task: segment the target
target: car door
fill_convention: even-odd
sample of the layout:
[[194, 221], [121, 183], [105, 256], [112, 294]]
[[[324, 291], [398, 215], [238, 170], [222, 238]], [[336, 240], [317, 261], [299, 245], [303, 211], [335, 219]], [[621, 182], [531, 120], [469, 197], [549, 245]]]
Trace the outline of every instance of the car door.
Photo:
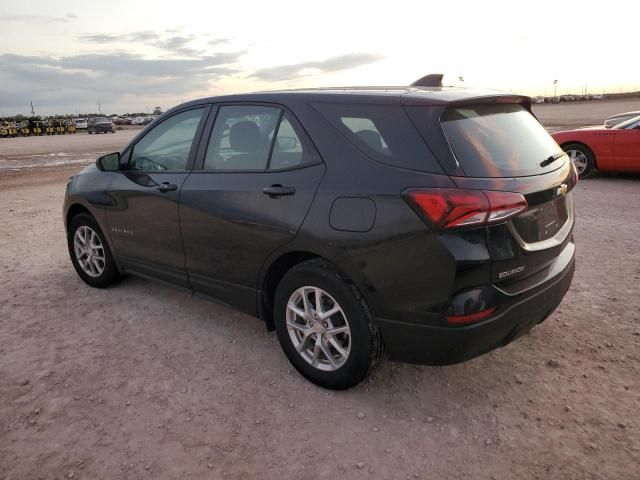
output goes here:
[[210, 106], [200, 106], [176, 112], [151, 128], [123, 154], [123, 171], [114, 178], [109, 188], [110, 204], [106, 211], [111, 236], [118, 258], [126, 270], [189, 288], [185, 267], [185, 260], [178, 215], [178, 202], [181, 188], [193, 164], [196, 149]]
[[180, 200], [180, 216], [189, 281], [195, 291], [221, 300], [251, 314], [256, 314], [256, 293], [259, 270], [269, 254], [293, 238], [305, 217], [324, 171], [324, 166], [317, 152], [291, 113], [276, 105], [236, 105], [220, 105], [212, 127], [207, 127], [198, 155], [197, 167], [184, 183]]
[[616, 130], [616, 135], [614, 141], [614, 161], [616, 166], [616, 170], [632, 172], [640, 172], [640, 120], [625, 129]]

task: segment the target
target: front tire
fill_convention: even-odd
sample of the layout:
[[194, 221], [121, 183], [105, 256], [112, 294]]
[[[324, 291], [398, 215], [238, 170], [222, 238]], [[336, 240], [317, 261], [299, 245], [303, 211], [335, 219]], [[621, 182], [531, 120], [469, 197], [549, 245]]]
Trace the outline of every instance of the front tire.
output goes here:
[[278, 339], [285, 354], [296, 370], [311, 382], [328, 389], [341, 390], [353, 387], [371, 374], [383, 359], [383, 346], [380, 334], [369, 309], [357, 288], [327, 262], [320, 260], [312, 260], [296, 266], [285, 275], [277, 287], [274, 304], [274, 321]]
[[563, 150], [567, 153], [573, 163], [576, 167], [580, 179], [586, 178], [592, 173], [595, 168], [595, 157], [593, 153], [589, 148], [582, 144], [572, 143], [563, 146]]
[[94, 218], [86, 213], [79, 213], [71, 219], [67, 236], [69, 253], [75, 270], [82, 280], [89, 285], [96, 288], [106, 288], [119, 280], [120, 275], [103, 233]]

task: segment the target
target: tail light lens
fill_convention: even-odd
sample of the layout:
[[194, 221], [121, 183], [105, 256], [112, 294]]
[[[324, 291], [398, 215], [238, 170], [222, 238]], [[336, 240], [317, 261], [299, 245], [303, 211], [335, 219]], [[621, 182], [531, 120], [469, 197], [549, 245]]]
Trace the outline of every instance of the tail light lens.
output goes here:
[[511, 192], [435, 188], [433, 189], [411, 189], [404, 192], [403, 197], [423, 218], [437, 230], [485, 225], [504, 221], [526, 209], [528, 205], [523, 195], [519, 193]]

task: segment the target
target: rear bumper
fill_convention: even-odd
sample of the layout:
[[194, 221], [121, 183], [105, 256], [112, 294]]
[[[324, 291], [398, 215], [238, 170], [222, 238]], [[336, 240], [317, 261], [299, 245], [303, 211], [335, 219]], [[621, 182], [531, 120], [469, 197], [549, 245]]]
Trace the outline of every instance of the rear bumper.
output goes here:
[[492, 350], [506, 345], [546, 319], [559, 305], [571, 284], [575, 268], [575, 262], [573, 256], [562, 272], [532, 292], [524, 292], [516, 296], [508, 303], [500, 307], [499, 313], [488, 320], [477, 324], [459, 327], [450, 327], [415, 324], [377, 318], [377, 322], [382, 334], [389, 359], [411, 363], [433, 365], [445, 365], [457, 363], [470, 359]]

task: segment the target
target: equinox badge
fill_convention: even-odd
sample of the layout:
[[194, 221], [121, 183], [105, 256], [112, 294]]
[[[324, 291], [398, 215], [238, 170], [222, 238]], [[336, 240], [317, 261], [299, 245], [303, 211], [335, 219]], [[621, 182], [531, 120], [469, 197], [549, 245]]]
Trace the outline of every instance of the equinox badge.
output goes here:
[[499, 273], [498, 276], [499, 279], [503, 279], [520, 273], [524, 271], [525, 267], [526, 266], [522, 265], [512, 269], [505, 271]]

